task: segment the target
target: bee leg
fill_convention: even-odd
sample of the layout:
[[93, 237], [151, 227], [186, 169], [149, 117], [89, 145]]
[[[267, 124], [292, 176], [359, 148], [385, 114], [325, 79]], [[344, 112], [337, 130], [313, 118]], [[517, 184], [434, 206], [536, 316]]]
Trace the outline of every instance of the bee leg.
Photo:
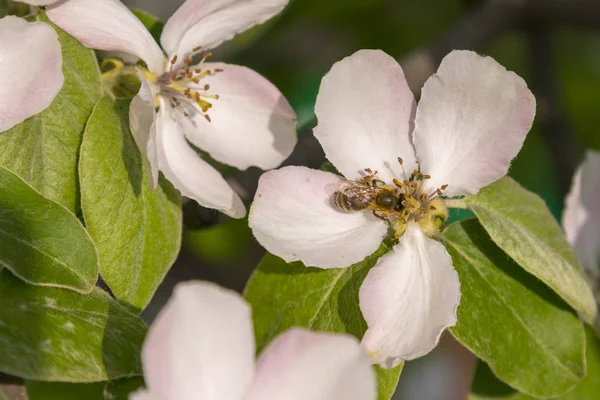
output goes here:
[[389, 219], [388, 221], [389, 215], [387, 213], [383, 214], [379, 214], [377, 210], [373, 210], [373, 214], [374, 216], [387, 222], [389, 222]]

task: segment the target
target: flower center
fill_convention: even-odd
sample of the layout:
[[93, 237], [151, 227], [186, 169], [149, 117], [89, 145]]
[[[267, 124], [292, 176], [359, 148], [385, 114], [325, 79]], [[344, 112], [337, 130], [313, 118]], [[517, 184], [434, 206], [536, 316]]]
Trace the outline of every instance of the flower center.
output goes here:
[[394, 178], [391, 185], [377, 178], [377, 171], [373, 171], [369, 168], [365, 168], [366, 176], [356, 181], [341, 181], [334, 196], [334, 203], [341, 209], [347, 211], [356, 211], [371, 210], [375, 216], [388, 222], [396, 238], [403, 234], [409, 222], [418, 223], [424, 233], [431, 237], [438, 234], [448, 218], [448, 210], [440, 198], [448, 185], [443, 185], [430, 193], [424, 192], [424, 182], [432, 177], [422, 174], [416, 168], [409, 176], [404, 169], [403, 160], [399, 156], [398, 161], [402, 167], [404, 177], [403, 181]]
[[201, 83], [204, 79], [224, 71], [220, 68], [210, 69], [204, 67], [204, 63], [206, 59], [213, 55], [209, 52], [204, 54], [200, 63], [194, 67], [190, 66], [194, 55], [200, 51], [200, 47], [195, 47], [189, 57], [178, 63], [178, 56], [174, 56], [170, 61], [168, 70], [159, 76], [146, 70], [143, 71], [144, 77], [157, 88], [156, 96], [160, 95], [167, 99], [172, 107], [181, 111], [186, 117], [199, 111], [203, 117], [210, 122], [211, 120], [208, 112], [213, 106], [212, 101], [220, 99], [218, 95], [210, 92], [211, 86], [207, 83]]

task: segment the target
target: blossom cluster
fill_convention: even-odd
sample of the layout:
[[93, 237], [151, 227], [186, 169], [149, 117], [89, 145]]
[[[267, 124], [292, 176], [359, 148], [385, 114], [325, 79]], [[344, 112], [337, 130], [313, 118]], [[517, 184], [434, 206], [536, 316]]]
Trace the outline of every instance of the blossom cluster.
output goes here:
[[[154, 189], [161, 173], [184, 197], [234, 218], [246, 217], [246, 205], [214, 165], [215, 161], [243, 170], [253, 166], [264, 170], [247, 218], [256, 240], [271, 253], [288, 262], [300, 261], [307, 267], [327, 269], [352, 267], [384, 246], [388, 250], [368, 272], [358, 292], [359, 305], [368, 328], [363, 337], [292, 328], [272, 341], [255, 360], [254, 331], [250, 307], [238, 294], [205, 281], [180, 284], [149, 330], [142, 357], [147, 388], [132, 395], [132, 399], [318, 399], [376, 399], [376, 381], [372, 363], [388, 369], [431, 352], [445, 330], [457, 324], [457, 312], [461, 299], [461, 285], [451, 257], [439, 239], [454, 199], [472, 195], [505, 176], [533, 124], [537, 102], [524, 80], [489, 57], [462, 49], [450, 52], [423, 86], [418, 104], [397, 61], [380, 50], [360, 50], [334, 64], [322, 80], [314, 108], [318, 121], [313, 133], [339, 174], [297, 166], [278, 167], [290, 156], [297, 142], [295, 112], [278, 88], [261, 75], [247, 67], [212, 61], [211, 50], [238, 34], [281, 13], [289, 0], [188, 0], [166, 21], [159, 45], [137, 17], [118, 0], [80, 0], [25, 1], [33, 6], [44, 6], [48, 20], [90, 49], [114, 52], [132, 61], [142, 87], [130, 101], [129, 124]], [[8, 15], [0, 20], [0, 65], [5, 72], [0, 80], [0, 132], [4, 132], [49, 107], [64, 85], [61, 46], [53, 26]], [[598, 282], [597, 262], [600, 254], [600, 208], [595, 200], [600, 187], [595, 171], [600, 170], [600, 156], [590, 152], [575, 178], [562, 223], [567, 237], [594, 281]]]

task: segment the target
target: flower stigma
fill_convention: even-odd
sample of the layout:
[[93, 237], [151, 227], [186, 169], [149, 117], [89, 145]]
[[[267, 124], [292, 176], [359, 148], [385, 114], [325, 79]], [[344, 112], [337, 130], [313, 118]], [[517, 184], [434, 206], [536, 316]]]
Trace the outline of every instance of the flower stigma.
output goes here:
[[219, 99], [219, 95], [210, 92], [211, 86], [207, 83], [201, 84], [202, 80], [224, 71], [218, 67], [214, 69], [202, 68], [206, 59], [212, 56], [211, 52], [204, 53], [200, 63], [194, 67], [190, 66], [193, 60], [193, 56], [199, 52], [202, 47], [197, 47], [192, 50], [192, 53], [179, 63], [177, 54], [169, 61], [165, 72], [160, 75], [153, 73], [146, 69], [141, 70], [146, 81], [153, 85], [153, 91], [155, 103], [155, 108], [159, 106], [158, 95], [168, 100], [172, 108], [180, 110], [183, 115], [187, 117], [199, 111], [207, 121], [212, 122], [208, 112], [213, 106], [213, 101]]

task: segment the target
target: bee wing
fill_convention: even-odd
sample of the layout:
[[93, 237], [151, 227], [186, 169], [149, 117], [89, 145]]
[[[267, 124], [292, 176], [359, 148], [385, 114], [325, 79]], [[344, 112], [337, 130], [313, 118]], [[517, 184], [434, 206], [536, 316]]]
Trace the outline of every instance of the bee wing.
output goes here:
[[346, 192], [349, 190], [355, 191], [359, 191], [363, 190], [367, 193], [370, 189], [368, 185], [367, 185], [363, 182], [355, 180], [342, 180], [336, 183], [336, 190], [339, 192]]

